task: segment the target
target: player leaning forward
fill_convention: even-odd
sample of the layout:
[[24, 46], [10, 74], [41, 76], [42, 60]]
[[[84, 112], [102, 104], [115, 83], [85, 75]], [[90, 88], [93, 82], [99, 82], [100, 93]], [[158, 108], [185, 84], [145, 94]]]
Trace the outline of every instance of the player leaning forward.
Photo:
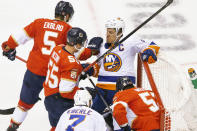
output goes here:
[[[148, 62], [149, 63], [153, 63], [157, 60], [156, 56], [159, 50], [159, 47], [153, 42], [148, 43], [143, 40], [139, 39], [136, 37], [130, 36], [126, 41], [121, 44], [110, 53], [104, 56], [103, 60], [101, 60], [99, 64], [100, 66], [98, 77], [98, 80], [96, 85], [108, 104], [112, 104], [112, 99], [114, 95], [116, 92], [116, 82], [120, 76], [127, 76], [131, 79], [134, 84], [135, 82], [134, 60], [136, 55], [136, 54], [141, 53], [142, 55], [143, 60]], [[123, 32], [125, 27], [125, 25], [124, 21], [120, 18], [116, 18], [114, 19], [108, 20], [105, 26], [107, 30], [106, 42], [105, 45], [100, 48], [100, 53], [101, 55], [107, 51], [109, 49], [114, 46], [114, 42], [118, 40], [123, 36]], [[106, 107], [103, 103], [99, 96], [97, 95], [93, 102], [93, 109], [94, 109], [101, 113]]]
[[114, 130], [117, 131], [131, 131], [131, 128], [136, 131], [160, 131], [160, 112], [159, 108], [156, 103], [156, 98], [155, 100], [154, 93], [150, 90], [146, 90], [142, 88], [136, 88], [133, 84], [129, 77], [124, 76], [119, 78], [116, 84], [116, 90], [118, 91], [115, 95], [113, 99], [113, 107], [112, 105], [113, 112], [114, 122], [113, 120], [114, 126]]
[[49, 115], [49, 120], [52, 127], [50, 131], [54, 131], [58, 121], [63, 112], [68, 109], [74, 106], [74, 101], [73, 99], [74, 95], [79, 88], [77, 87], [78, 83], [77, 83], [79, 75], [80, 75], [83, 68], [79, 61], [75, 58], [74, 54], [78, 52], [84, 45], [87, 39], [87, 37], [86, 32], [81, 29], [76, 27], [71, 29], [70, 29], [67, 34], [67, 45], [63, 46], [56, 46], [53, 50], [50, 56], [50, 60], [49, 60], [47, 76], [45, 81], [43, 85], [44, 87], [45, 99], [44, 103]]

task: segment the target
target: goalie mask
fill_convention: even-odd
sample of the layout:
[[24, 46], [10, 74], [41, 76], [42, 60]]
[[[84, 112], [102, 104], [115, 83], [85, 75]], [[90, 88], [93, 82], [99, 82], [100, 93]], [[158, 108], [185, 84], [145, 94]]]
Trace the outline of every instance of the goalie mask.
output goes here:
[[68, 45], [73, 46], [78, 45], [76, 44], [81, 44], [83, 47], [87, 39], [87, 36], [85, 31], [77, 27], [74, 27], [70, 29], [67, 34], [67, 39]]
[[91, 107], [93, 102], [92, 101], [92, 97], [88, 91], [86, 90], [78, 90], [74, 96], [74, 103], [75, 101], [74, 105], [77, 106], [84, 106]]
[[[108, 28], [115, 28], [117, 37], [119, 37], [123, 35], [124, 30], [125, 26], [125, 22], [123, 20], [123, 18], [122, 20], [119, 16], [118, 18], [111, 19], [106, 22], [105, 27]], [[118, 33], [121, 32], [120, 34]]]
[[122, 76], [124, 77], [121, 77], [117, 80], [116, 85], [116, 89], [117, 91], [121, 91], [127, 89], [135, 87], [134, 86], [130, 78], [126, 76]]

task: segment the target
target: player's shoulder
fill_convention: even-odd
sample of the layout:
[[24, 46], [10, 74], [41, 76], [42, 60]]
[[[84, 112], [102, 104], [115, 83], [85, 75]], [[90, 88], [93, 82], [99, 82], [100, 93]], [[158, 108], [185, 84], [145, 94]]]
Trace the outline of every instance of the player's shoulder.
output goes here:
[[116, 93], [113, 98], [113, 102], [116, 102], [122, 100], [120, 101], [124, 100], [125, 97], [127, 97], [127, 95], [124, 90], [124, 92], [122, 91], [120, 91]]
[[135, 88], [132, 88], [122, 91], [117, 92], [114, 97], [113, 100], [114, 101], [129, 101], [127, 100], [132, 98], [130, 97], [135, 97], [137, 93], [137, 92], [134, 90], [138, 88], [133, 87]]
[[142, 88], [133, 88], [132, 90], [137, 93], [146, 92], [151, 92], [153, 91]]
[[73, 27], [69, 24], [63, 21], [55, 20], [56, 19], [42, 18], [38, 18], [33, 21], [36, 23], [41, 23], [48, 22], [60, 24], [69, 28], [71, 28]]
[[48, 21], [50, 21], [50, 19], [46, 18], [38, 18], [33, 21], [36, 23], [42, 23]]
[[63, 44], [61, 44], [56, 46], [52, 49], [55, 50], [63, 50], [63, 49], [65, 45]]

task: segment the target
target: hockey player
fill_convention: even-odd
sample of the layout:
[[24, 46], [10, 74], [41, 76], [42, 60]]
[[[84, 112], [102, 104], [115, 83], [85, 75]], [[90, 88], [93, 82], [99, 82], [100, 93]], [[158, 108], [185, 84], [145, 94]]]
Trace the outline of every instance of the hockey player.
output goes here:
[[83, 46], [85, 43], [87, 39], [86, 32], [79, 28], [73, 28], [68, 31], [67, 36], [67, 41], [68, 41], [66, 46], [56, 46], [51, 53], [49, 62], [47, 76], [45, 81], [43, 85], [44, 87], [45, 99], [44, 103], [49, 115], [49, 120], [52, 127], [50, 131], [54, 131], [58, 121], [63, 112], [68, 109], [74, 106], [74, 101], [73, 99], [74, 95], [79, 88], [77, 87], [77, 83], [79, 75], [80, 75], [83, 68], [79, 61], [75, 58], [74, 54], [78, 52]]
[[[114, 95], [116, 92], [116, 82], [119, 77], [123, 76], [127, 76], [131, 79], [134, 84], [135, 82], [134, 60], [137, 53], [141, 53], [143, 60], [146, 61], [151, 64], [157, 61], [157, 57], [156, 56], [159, 50], [159, 47], [153, 42], [146, 42], [143, 40], [139, 39], [136, 37], [130, 36], [126, 41], [121, 44], [110, 53], [104, 56], [103, 60], [99, 63], [100, 67], [98, 76], [98, 80], [96, 86], [97, 86], [99, 91], [109, 105], [112, 104], [112, 99]], [[114, 19], [108, 20], [105, 26], [107, 31], [106, 37], [106, 41], [105, 45], [101, 47], [100, 52], [101, 55], [107, 51], [110, 48], [114, 46], [115, 41], [118, 41], [123, 35], [125, 25], [124, 21], [120, 18], [116, 18]], [[106, 107], [101, 99], [98, 94], [97, 95], [93, 101], [93, 109], [94, 109], [100, 113], [104, 112], [103, 111]]]
[[[120, 131], [131, 131], [131, 128], [136, 131], [160, 131], [160, 123], [159, 125], [160, 119], [160, 112], [159, 108], [156, 103], [153, 92], [149, 90], [146, 90], [142, 88], [136, 88], [133, 84], [129, 77], [124, 76], [126, 77], [120, 77], [117, 82], [116, 84], [116, 88], [118, 92], [115, 95], [113, 99], [113, 106], [114, 125], [114, 129], [115, 131], [119, 131], [119, 126], [120, 126], [122, 130]], [[117, 121], [118, 125], [114, 123], [116, 123]]]
[[105, 131], [107, 130], [106, 127], [105, 121], [102, 115], [92, 109], [91, 110], [92, 101], [92, 97], [88, 91], [86, 90], [78, 90], [74, 96], [74, 103], [75, 101], [74, 107], [71, 108], [65, 111], [62, 115], [58, 123], [55, 131]]
[[[7, 41], [2, 44], [3, 54], [5, 56], [9, 59], [13, 61], [16, 55], [16, 47], [25, 43], [31, 39], [34, 39], [34, 44], [27, 61], [27, 70], [24, 77], [22, 88], [20, 95], [20, 99], [16, 108], [12, 116], [10, 125], [7, 131], [15, 131], [24, 120], [26, 118], [28, 110], [30, 110], [39, 99], [39, 93], [41, 92], [43, 83], [46, 77], [47, 71], [47, 67], [49, 59], [49, 56], [53, 48], [57, 45], [62, 44], [66, 44], [66, 37], [68, 30], [72, 28], [67, 22], [73, 17], [74, 11], [72, 5], [68, 2], [61, 1], [56, 5], [55, 12], [55, 19], [51, 20], [52, 19], [36, 19], [35, 21], [28, 25], [22, 30], [17, 33], [12, 34]], [[86, 48], [85, 49], [84, 53], [80, 53], [81, 55], [77, 58], [84, 60], [91, 56], [91, 50]]]

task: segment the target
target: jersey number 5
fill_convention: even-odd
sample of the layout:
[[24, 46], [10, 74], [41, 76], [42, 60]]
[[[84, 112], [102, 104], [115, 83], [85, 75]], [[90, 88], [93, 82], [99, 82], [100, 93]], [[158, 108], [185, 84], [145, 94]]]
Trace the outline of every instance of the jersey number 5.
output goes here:
[[47, 75], [45, 82], [46, 85], [48, 82], [49, 87], [52, 88], [56, 88], [58, 85], [58, 78], [54, 73], [54, 72], [58, 72], [58, 67], [54, 64], [56, 63], [52, 63], [54, 62], [50, 59], [49, 61], [48, 68], [49, 69], [51, 70], [48, 70]]
[[73, 125], [69, 125], [66, 130], [67, 131], [74, 131], [74, 127], [81, 123], [82, 122], [83, 122], [86, 116], [84, 115], [70, 115], [70, 119], [69, 117], [70, 120], [77, 118], [77, 120], [76, 120], [71, 124]]
[[[154, 99], [148, 99], [147, 97], [152, 95], [154, 97], [152, 94], [148, 92], [141, 93], [139, 94], [140, 97], [143, 100], [144, 103], [147, 104], [148, 106], [150, 106], [149, 108], [152, 112], [155, 112], [159, 110], [159, 108], [154, 100]], [[151, 105], [151, 106], [150, 105]]]
[[58, 37], [58, 33], [56, 32], [49, 31], [45, 31], [44, 38], [44, 42], [43, 40], [44, 44], [44, 45], [49, 46], [49, 48], [43, 47], [42, 48], [42, 54], [46, 55], [50, 55], [50, 53], [51, 53], [53, 49], [56, 45], [55, 41], [49, 40], [49, 37], [52, 37], [57, 38]]

